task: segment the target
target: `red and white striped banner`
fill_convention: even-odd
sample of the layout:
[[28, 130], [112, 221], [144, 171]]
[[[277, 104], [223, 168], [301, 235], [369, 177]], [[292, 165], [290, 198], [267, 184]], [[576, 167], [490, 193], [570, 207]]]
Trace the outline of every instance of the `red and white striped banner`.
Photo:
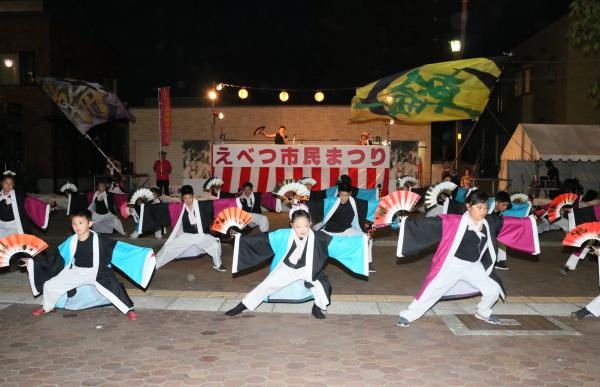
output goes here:
[[[337, 184], [338, 176], [345, 174], [350, 176], [354, 186], [361, 188], [375, 188], [379, 186], [382, 194], [387, 194], [389, 175], [389, 148], [376, 146], [330, 145], [306, 146], [249, 145], [227, 144], [223, 145], [215, 145], [213, 149], [213, 176], [219, 176], [224, 180], [223, 192], [237, 192], [244, 182], [249, 181], [253, 183], [256, 192], [271, 192], [275, 187], [277, 183], [287, 179], [299, 179], [303, 177], [313, 177], [318, 183], [312, 190], [324, 189]], [[312, 155], [309, 160], [304, 156], [308, 154]]]

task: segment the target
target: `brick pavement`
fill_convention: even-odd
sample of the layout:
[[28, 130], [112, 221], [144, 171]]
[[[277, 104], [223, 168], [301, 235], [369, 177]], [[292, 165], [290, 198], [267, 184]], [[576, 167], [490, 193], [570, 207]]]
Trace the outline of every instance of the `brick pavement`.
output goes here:
[[228, 319], [215, 312], [142, 311], [138, 321], [130, 322], [112, 308], [103, 308], [74, 313], [61, 311], [37, 318], [30, 316], [30, 306], [12, 305], [0, 311], [0, 325], [5, 333], [0, 343], [0, 386], [89, 385], [116, 386], [125, 385], [282, 386], [290, 385], [399, 386], [596, 386], [600, 384], [600, 369], [595, 365], [600, 343], [600, 325], [594, 319], [577, 322], [561, 319], [581, 332], [583, 336], [533, 337], [454, 336], [438, 317], [424, 317], [409, 328], [397, 328], [388, 316], [331, 316], [323, 321], [316, 321], [308, 315], [250, 314]]

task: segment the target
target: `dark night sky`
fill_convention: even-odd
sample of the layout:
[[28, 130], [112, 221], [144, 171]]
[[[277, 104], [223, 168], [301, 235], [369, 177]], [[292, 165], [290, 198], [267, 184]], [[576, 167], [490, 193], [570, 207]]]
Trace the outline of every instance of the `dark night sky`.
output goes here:
[[[460, 0], [385, 1], [268, 1], [244, 2], [166, 1], [159, 2], [111, 0], [99, 2], [64, 0], [49, 0], [46, 7], [56, 19], [72, 22], [78, 20], [76, 28], [107, 52], [107, 68], [114, 69], [108, 75], [118, 77], [120, 98], [134, 105], [143, 103], [143, 98], [153, 96], [153, 89], [163, 85], [171, 86], [173, 96], [201, 97], [214, 80], [259, 87], [290, 88], [341, 88], [361, 86], [386, 75], [393, 74], [421, 64], [451, 60], [448, 41], [459, 36]], [[466, 57], [499, 55], [527, 37], [567, 13], [570, 0], [469, 0]], [[242, 103], [232, 92], [224, 96], [224, 103], [265, 104], [277, 103], [277, 92], [251, 92], [250, 98]], [[326, 103], [349, 104], [353, 90], [326, 93]], [[291, 93], [290, 103], [313, 104], [313, 93]]]

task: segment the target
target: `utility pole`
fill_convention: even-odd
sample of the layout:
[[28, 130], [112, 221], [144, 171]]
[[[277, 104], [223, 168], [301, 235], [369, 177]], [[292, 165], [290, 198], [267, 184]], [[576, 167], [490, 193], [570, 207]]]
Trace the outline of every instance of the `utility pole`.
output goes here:
[[[460, 50], [458, 53], [458, 58], [462, 60], [466, 44], [466, 30], [467, 18], [468, 0], [461, 0], [461, 9], [460, 32]], [[459, 153], [461, 137], [462, 127], [462, 121], [458, 120], [455, 123], [455, 162], [454, 167], [457, 173], [460, 177], [459, 168]]]

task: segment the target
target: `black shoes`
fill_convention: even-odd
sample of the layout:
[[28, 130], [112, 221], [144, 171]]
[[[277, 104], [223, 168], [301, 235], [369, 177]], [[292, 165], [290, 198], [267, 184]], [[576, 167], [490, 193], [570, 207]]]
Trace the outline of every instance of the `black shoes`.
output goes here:
[[321, 310], [315, 303], [312, 308], [312, 315], [317, 319], [325, 319], [326, 317]]
[[572, 313], [571, 312], [571, 317], [576, 320], [580, 320], [585, 318], [586, 316], [591, 315], [591, 312], [584, 307]]
[[244, 304], [240, 302], [237, 306], [230, 310], [226, 312], [225, 313], [226, 316], [231, 317], [235, 316], [241, 313], [245, 310], [248, 308], [244, 305]]

